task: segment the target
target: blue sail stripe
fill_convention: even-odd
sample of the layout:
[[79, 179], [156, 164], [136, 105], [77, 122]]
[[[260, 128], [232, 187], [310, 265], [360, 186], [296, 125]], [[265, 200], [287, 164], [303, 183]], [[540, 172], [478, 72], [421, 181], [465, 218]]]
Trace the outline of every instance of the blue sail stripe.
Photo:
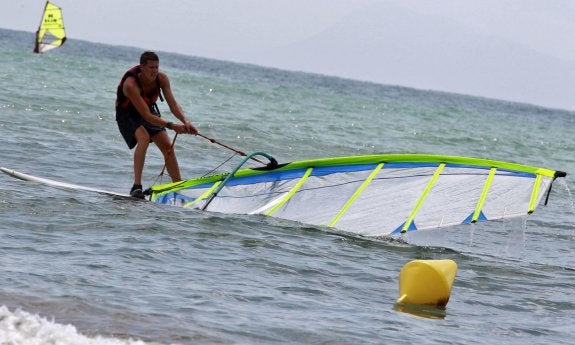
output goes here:
[[[262, 173], [255, 173], [254, 175], [231, 178], [226, 186], [232, 186], [252, 184], [268, 182], [274, 182], [300, 178], [304, 175], [307, 168], [300, 169], [273, 171]], [[356, 164], [354, 165], [340, 165], [315, 168], [310, 176], [318, 177], [338, 173], [343, 173], [365, 171], [372, 171], [378, 164]], [[403, 162], [401, 163], [394, 162], [385, 164], [382, 170], [391, 169], [433, 167], [437, 167], [439, 163]], [[496, 175], [503, 176], [523, 177], [530, 178], [536, 178], [535, 174], [524, 172], [499, 169]], [[455, 164], [447, 164], [446, 168], [459, 168], [489, 170], [489, 167]], [[214, 182], [200, 184], [190, 187], [192, 189], [209, 188]], [[443, 174], [443, 176], [454, 175], [458, 173], [448, 172]], [[409, 175], [404, 177], [411, 177]]]

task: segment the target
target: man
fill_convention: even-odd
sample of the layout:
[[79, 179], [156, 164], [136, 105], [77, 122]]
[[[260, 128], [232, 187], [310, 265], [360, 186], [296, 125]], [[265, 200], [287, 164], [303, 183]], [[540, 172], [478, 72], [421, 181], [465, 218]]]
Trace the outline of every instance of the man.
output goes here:
[[[159, 56], [153, 52], [145, 51], [140, 58], [140, 64], [127, 71], [122, 78], [117, 88], [116, 111], [116, 119], [120, 131], [129, 148], [135, 148], [133, 165], [134, 173], [134, 183], [130, 191], [131, 197], [144, 198], [141, 179], [147, 150], [150, 142], [154, 142], [163, 154], [167, 170], [173, 182], [181, 180], [178, 162], [172, 147], [169, 136], [165, 128], [171, 129], [177, 133], [197, 134], [198, 132], [194, 125], [187, 119], [182, 109], [176, 100], [172, 92], [168, 76], [164, 73], [159, 71]], [[163, 102], [162, 93], [165, 97], [171, 113], [180, 120], [182, 124], [176, 124], [162, 119], [156, 103], [158, 97]]]

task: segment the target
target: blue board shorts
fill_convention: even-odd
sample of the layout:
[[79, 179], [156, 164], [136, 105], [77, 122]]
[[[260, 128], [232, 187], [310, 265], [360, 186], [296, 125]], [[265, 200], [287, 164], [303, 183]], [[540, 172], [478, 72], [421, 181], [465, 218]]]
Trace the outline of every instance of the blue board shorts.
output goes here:
[[[132, 149], [138, 144], [135, 137], [135, 132], [140, 126], [144, 126], [144, 127], [150, 136], [150, 138], [161, 131], [165, 131], [165, 128], [154, 125], [144, 120], [138, 112], [132, 105], [127, 108], [116, 107], [116, 119], [118, 126], [120, 132], [129, 148]], [[155, 105], [150, 106], [150, 110], [155, 116], [162, 117], [158, 109]], [[149, 142], [152, 142], [151, 138]]]

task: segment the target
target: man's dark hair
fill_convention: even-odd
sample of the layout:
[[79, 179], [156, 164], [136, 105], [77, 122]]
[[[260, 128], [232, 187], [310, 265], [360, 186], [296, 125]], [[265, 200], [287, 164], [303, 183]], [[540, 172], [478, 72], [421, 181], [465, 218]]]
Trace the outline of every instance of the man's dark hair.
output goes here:
[[159, 57], [158, 56], [155, 52], [150, 51], [146, 51], [140, 55], [140, 64], [143, 65], [147, 64], [148, 61], [159, 61]]

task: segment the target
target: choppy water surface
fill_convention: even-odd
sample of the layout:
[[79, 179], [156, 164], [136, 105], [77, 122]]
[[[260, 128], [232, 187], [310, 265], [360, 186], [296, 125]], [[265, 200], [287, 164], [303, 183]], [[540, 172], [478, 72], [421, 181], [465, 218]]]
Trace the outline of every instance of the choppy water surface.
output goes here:
[[[259, 344], [472, 344], [570, 344], [573, 331], [575, 272], [575, 217], [571, 177], [555, 183], [548, 206], [542, 206], [527, 219], [479, 224], [410, 234], [399, 240], [353, 237], [300, 224], [262, 217], [212, 214], [114, 198], [92, 193], [56, 189], [0, 175], [0, 281], [0, 342], [8, 344]], [[283, 71], [160, 52], [161, 68], [169, 73], [177, 99], [202, 132], [243, 151], [266, 151], [281, 162], [322, 157], [390, 152], [447, 154], [499, 159], [575, 173], [574, 113], [494, 100], [396, 87]], [[126, 193], [131, 185], [131, 154], [116, 129], [113, 106], [117, 82], [126, 69], [136, 64], [141, 50], [69, 40], [62, 49], [40, 56], [31, 53], [32, 34], [0, 30], [0, 165], [34, 175]], [[449, 305], [429, 318], [394, 310], [400, 268], [413, 259], [454, 259], [459, 266]], [[181, 136], [175, 145], [184, 177], [194, 177], [215, 169], [226, 171], [238, 158], [216, 168], [234, 153], [198, 137]], [[144, 178], [149, 185], [155, 181], [164, 164], [156, 148], [149, 151]], [[161, 105], [165, 117], [170, 117], [166, 105]]]

